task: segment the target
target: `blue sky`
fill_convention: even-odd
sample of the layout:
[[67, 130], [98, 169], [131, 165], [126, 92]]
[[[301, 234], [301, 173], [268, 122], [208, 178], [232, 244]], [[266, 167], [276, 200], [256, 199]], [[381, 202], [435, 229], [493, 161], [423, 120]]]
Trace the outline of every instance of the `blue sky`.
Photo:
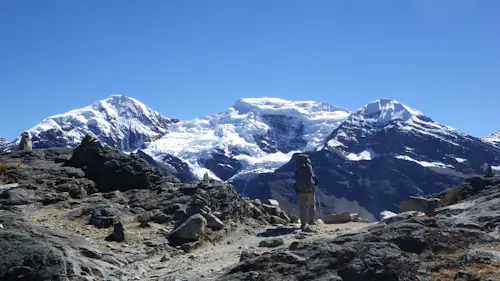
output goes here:
[[492, 0], [472, 1], [456, 0], [318, 1], [268, 0], [156, 1], [92, 0], [0, 1], [0, 135], [10, 139], [49, 116], [87, 105], [113, 94], [123, 94], [137, 98], [166, 116], [187, 119], [219, 112], [231, 106], [238, 98], [270, 96], [294, 100], [313, 100], [330, 103], [353, 110], [375, 99], [391, 97], [423, 112], [437, 121], [478, 137], [488, 136], [500, 128], [500, 1]]

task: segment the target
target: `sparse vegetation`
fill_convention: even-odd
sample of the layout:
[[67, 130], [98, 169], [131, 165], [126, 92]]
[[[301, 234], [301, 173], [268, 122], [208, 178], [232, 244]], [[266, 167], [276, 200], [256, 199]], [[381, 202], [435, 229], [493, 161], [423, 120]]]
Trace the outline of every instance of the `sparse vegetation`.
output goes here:
[[[465, 281], [480, 280], [498, 280], [496, 279], [488, 279], [491, 278], [498, 278], [498, 274], [500, 271], [500, 262], [491, 262], [493, 263], [479, 264], [475, 264], [469, 267], [462, 268], [458, 269], [441, 269], [435, 273], [432, 280], [440, 280], [444, 281], [453, 280]], [[461, 274], [458, 273], [460, 270]]]

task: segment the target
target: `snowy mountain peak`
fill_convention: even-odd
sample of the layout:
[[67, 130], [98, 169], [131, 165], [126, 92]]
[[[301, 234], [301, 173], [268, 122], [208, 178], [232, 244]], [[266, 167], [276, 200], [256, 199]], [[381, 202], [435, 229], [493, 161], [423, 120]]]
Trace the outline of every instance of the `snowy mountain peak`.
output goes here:
[[366, 105], [362, 108], [358, 110], [353, 114], [358, 115], [362, 115], [366, 121], [370, 121], [380, 123], [388, 123], [392, 121], [407, 121], [411, 119], [415, 116], [425, 116], [420, 111], [416, 110], [405, 105], [397, 101], [389, 99], [381, 99], [372, 102]]
[[145, 146], [145, 144], [159, 138], [167, 132], [168, 125], [176, 121], [164, 117], [144, 104], [133, 98], [121, 95], [113, 95], [105, 99], [98, 101], [91, 105], [78, 109], [72, 110], [66, 113], [53, 116], [46, 119], [28, 131], [32, 135], [34, 146], [39, 147], [64, 146], [74, 146], [78, 145], [85, 135], [90, 132], [97, 136], [102, 142], [125, 151], [132, 151]]
[[485, 142], [498, 148], [500, 148], [500, 130], [499, 130], [491, 136], [487, 138], [481, 139]]
[[233, 106], [234, 109], [243, 114], [247, 113], [251, 111], [261, 113], [259, 114], [280, 115], [293, 115], [297, 116], [307, 114], [313, 114], [319, 112], [333, 112], [338, 111], [349, 112], [346, 110], [329, 104], [310, 101], [290, 101], [279, 98], [274, 98], [266, 97], [264, 98], [243, 98], [237, 101]]
[[348, 111], [331, 105], [310, 101], [289, 101], [277, 98], [244, 98], [239, 100], [230, 109], [214, 115], [181, 122], [171, 126], [167, 135], [149, 145], [145, 152], [158, 160], [165, 155], [172, 155], [188, 163], [196, 175], [201, 178], [205, 172], [213, 173], [211, 176], [226, 180], [238, 174], [243, 174], [255, 171], [264, 172], [272, 171], [288, 161], [294, 152], [314, 150], [324, 142], [326, 137], [349, 115]]

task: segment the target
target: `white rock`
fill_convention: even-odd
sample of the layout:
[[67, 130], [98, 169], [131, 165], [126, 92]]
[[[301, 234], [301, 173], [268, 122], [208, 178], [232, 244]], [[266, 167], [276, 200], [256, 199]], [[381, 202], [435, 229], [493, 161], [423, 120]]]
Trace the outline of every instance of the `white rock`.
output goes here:
[[382, 219], [385, 219], [396, 216], [397, 214], [390, 211], [384, 210], [386, 211], [382, 211], [380, 214], [380, 218]]

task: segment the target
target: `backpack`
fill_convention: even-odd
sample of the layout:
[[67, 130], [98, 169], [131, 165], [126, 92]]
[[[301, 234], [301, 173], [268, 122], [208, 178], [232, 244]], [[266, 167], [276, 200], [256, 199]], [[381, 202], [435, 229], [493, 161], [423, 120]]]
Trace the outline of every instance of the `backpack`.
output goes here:
[[314, 185], [318, 183], [318, 181], [313, 171], [312, 167], [311, 162], [308, 156], [303, 154], [301, 154], [296, 157], [295, 181], [295, 188], [297, 192], [302, 193], [309, 193], [314, 192]]

